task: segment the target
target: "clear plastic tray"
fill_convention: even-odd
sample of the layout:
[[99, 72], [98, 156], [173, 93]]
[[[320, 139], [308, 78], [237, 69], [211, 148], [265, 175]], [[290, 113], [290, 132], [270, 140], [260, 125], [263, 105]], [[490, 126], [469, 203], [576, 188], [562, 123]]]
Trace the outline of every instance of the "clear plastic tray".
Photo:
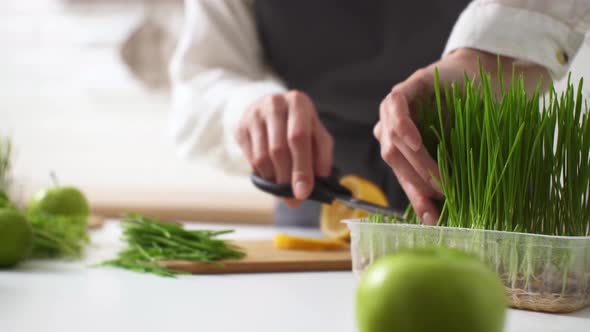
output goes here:
[[590, 305], [590, 237], [565, 237], [447, 227], [401, 224], [382, 224], [365, 222], [358, 220], [343, 220], [350, 228], [353, 271], [357, 276], [379, 257], [392, 253], [402, 248], [426, 246], [445, 246], [459, 249], [476, 254], [497, 273], [506, 287], [507, 295], [512, 307], [547, 312], [571, 312]]

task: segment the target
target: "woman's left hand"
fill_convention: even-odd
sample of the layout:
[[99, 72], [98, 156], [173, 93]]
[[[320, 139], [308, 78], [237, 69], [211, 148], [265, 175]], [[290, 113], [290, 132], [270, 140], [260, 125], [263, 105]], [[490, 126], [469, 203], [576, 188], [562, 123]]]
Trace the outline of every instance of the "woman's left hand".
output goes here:
[[[462, 82], [464, 74], [477, 79], [479, 75], [479, 61], [485, 70], [491, 73], [493, 78], [497, 72], [497, 55], [472, 49], [459, 49], [446, 56], [439, 61], [417, 71], [406, 80], [394, 86], [392, 90], [381, 103], [379, 120], [374, 129], [374, 135], [380, 143], [382, 159], [393, 169], [399, 182], [409, 199], [416, 213], [425, 224], [435, 225], [440, 215], [433, 200], [442, 198], [443, 194], [438, 185], [440, 178], [437, 164], [424, 146], [420, 133], [412, 118], [413, 110], [412, 106], [413, 102], [421, 98], [432, 98], [434, 91], [434, 69], [438, 69], [440, 83]], [[509, 76], [514, 65], [517, 72], [524, 75], [527, 89], [534, 91], [540, 78], [544, 77], [545, 86], [550, 82], [548, 73], [543, 67], [533, 64], [520, 62], [508, 57], [500, 57], [505, 78]], [[493, 83], [495, 90], [499, 89], [499, 85]]]

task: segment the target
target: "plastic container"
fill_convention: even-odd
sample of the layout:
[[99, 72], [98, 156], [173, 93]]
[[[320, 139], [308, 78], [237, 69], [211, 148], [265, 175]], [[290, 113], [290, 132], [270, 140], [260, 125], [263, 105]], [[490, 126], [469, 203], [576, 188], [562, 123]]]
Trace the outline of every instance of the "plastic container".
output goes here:
[[402, 248], [426, 246], [445, 246], [459, 249], [476, 254], [495, 271], [505, 285], [510, 305], [516, 308], [548, 312], [571, 312], [590, 305], [590, 237], [567, 237], [459, 228], [403, 224], [382, 224], [365, 222], [358, 220], [344, 220], [350, 230], [353, 271], [357, 277], [374, 261], [381, 256], [395, 252]]

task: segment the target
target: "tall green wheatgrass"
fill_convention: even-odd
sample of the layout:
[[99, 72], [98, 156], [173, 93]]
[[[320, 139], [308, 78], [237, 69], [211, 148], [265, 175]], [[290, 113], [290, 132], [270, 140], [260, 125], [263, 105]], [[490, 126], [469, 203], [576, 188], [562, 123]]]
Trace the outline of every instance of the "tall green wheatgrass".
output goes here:
[[[498, 92], [492, 91], [492, 76], [480, 68], [479, 79], [465, 77], [462, 84], [441, 85], [435, 71], [435, 99], [421, 104], [414, 115], [426, 148], [437, 160], [441, 178], [440, 185], [445, 198], [441, 208], [440, 228], [403, 225], [392, 227], [383, 224], [399, 222], [382, 214], [371, 215], [363, 221], [377, 225], [365, 225], [362, 231], [352, 235], [358, 261], [366, 267], [374, 258], [401, 248], [419, 246], [423, 244], [449, 246], [477, 253], [498, 275], [506, 287], [508, 301], [512, 307], [551, 312], [570, 312], [590, 305], [590, 244], [584, 236], [590, 236], [590, 115], [582, 94], [582, 79], [575, 88], [569, 77], [565, 91], [558, 94], [552, 86], [546, 96], [541, 96], [540, 83], [534, 93], [527, 94], [522, 76], [516, 77], [514, 70], [506, 83], [498, 67]], [[404, 224], [421, 224], [410, 205], [404, 216]], [[519, 233], [537, 234], [550, 236], [532, 236]], [[507, 233], [485, 232], [487, 230], [503, 231]], [[559, 236], [573, 236], [577, 238], [563, 238]]]
[[[422, 105], [417, 114], [417, 122], [427, 148], [437, 158], [445, 200], [439, 224], [443, 226], [472, 228], [551, 235], [590, 236], [590, 120], [587, 106], [582, 97], [582, 79], [576, 88], [568, 81], [566, 90], [559, 95], [552, 86], [547, 97], [540, 97], [540, 85], [532, 95], [527, 95], [522, 75], [516, 79], [514, 71], [507, 87], [499, 69], [498, 78], [501, 92], [493, 93], [491, 75], [480, 69], [480, 83], [466, 76], [462, 85], [454, 84], [440, 88], [438, 72], [435, 72], [435, 98], [433, 103]], [[411, 215], [407, 222], [417, 223], [417, 216]]]

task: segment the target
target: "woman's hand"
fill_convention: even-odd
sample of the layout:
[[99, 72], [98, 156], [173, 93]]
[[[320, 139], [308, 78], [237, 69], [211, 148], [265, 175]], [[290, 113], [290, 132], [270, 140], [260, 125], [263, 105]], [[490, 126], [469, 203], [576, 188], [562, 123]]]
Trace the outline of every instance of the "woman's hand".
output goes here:
[[[380, 106], [380, 118], [374, 129], [374, 134], [381, 145], [381, 156], [393, 170], [397, 177], [400, 184], [406, 193], [416, 213], [425, 224], [435, 225], [440, 214], [432, 200], [442, 198], [442, 192], [438, 185], [440, 179], [437, 164], [423, 144], [420, 133], [412, 119], [413, 110], [412, 105], [414, 101], [420, 98], [432, 98], [434, 91], [434, 69], [438, 67], [440, 83], [462, 82], [465, 74], [470, 77], [479, 78], [478, 58], [485, 71], [492, 73], [493, 78], [497, 72], [497, 55], [471, 49], [459, 49], [437, 62], [418, 70], [406, 80], [396, 85], [383, 101]], [[504, 77], [510, 77], [514, 64], [517, 75], [523, 73], [527, 89], [531, 91], [535, 89], [540, 78], [544, 77], [545, 87], [549, 82], [549, 76], [543, 67], [527, 63], [522, 63], [507, 57], [500, 57]], [[498, 92], [499, 87], [496, 83], [494, 87]]]
[[248, 110], [242, 118], [236, 132], [236, 139], [254, 171], [263, 177], [281, 184], [291, 183], [297, 200], [287, 200], [287, 204], [292, 207], [298, 206], [298, 201], [307, 198], [313, 189], [314, 183], [314, 175], [323, 176], [329, 176], [332, 169], [333, 139], [320, 121], [311, 99], [304, 93], [297, 91], [290, 91], [283, 94], [277, 94], [264, 97], [256, 101]]

